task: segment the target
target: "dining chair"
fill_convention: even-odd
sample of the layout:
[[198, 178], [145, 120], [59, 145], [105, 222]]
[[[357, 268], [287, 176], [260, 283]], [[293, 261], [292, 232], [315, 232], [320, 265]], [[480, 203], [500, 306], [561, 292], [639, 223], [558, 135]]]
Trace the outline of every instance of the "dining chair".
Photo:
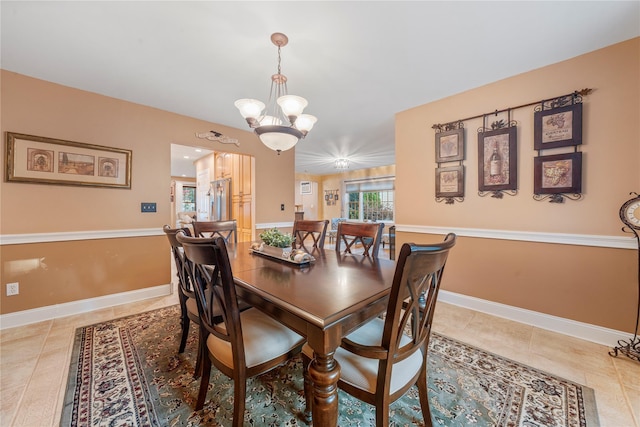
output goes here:
[[[293, 226], [294, 248], [302, 249], [308, 252], [317, 249], [321, 249], [323, 248], [329, 220], [296, 220]], [[306, 247], [305, 242], [308, 240], [307, 244], [311, 245], [310, 249]]]
[[357, 243], [362, 244], [363, 250], [363, 255], [367, 256], [378, 257], [379, 250], [382, 232], [384, 228], [384, 223], [372, 222], [352, 222], [344, 221], [338, 223], [335, 251], [341, 252], [342, 242], [345, 246], [344, 253], [352, 253], [352, 247], [354, 250]]
[[[185, 349], [191, 321], [200, 326], [200, 317], [190, 275], [188, 266], [189, 262], [185, 257], [182, 245], [176, 237], [177, 233], [181, 232], [188, 236], [191, 234], [188, 228], [172, 228], [168, 225], [164, 225], [163, 230], [168, 237], [176, 267], [179, 286], [178, 291], [179, 302], [181, 310], [181, 336], [179, 348], [179, 353], [183, 353]], [[200, 362], [201, 358], [199, 355], [196, 361], [195, 375], [197, 378], [200, 368]], [[201, 343], [199, 340], [199, 354], [203, 351], [200, 349]]]
[[[232, 425], [238, 427], [243, 425], [245, 406], [247, 378], [259, 375], [278, 367], [300, 352], [305, 341], [303, 337], [268, 315], [254, 308], [241, 311], [224, 238], [193, 238], [178, 232], [177, 238], [182, 244], [187, 258], [191, 261], [197, 302], [201, 307], [201, 324], [206, 333], [206, 356], [203, 361], [203, 371], [195, 410], [203, 409], [209, 383], [212, 364], [224, 374], [233, 379], [234, 385], [234, 409]], [[217, 323], [213, 319], [217, 312], [222, 313], [222, 321]]]
[[[405, 243], [400, 250], [384, 319], [378, 317], [373, 319], [343, 338], [341, 345], [335, 352], [334, 357], [341, 369], [338, 387], [354, 397], [375, 406], [377, 427], [389, 426], [389, 405], [406, 393], [416, 383], [425, 426], [432, 426], [427, 387], [427, 353], [435, 307], [443, 273], [449, 252], [456, 242], [456, 235], [450, 232], [442, 243], [423, 245]], [[313, 351], [309, 345], [304, 345], [302, 353], [304, 364], [304, 382], [306, 402], [305, 415], [310, 421], [313, 402], [312, 383], [308, 371], [308, 367], [313, 357]]]
[[[192, 224], [194, 231], [194, 237], [222, 237], [225, 241], [227, 243], [237, 243], [237, 220], [227, 220], [225, 221], [194, 221]], [[233, 236], [233, 242], [229, 241]]]

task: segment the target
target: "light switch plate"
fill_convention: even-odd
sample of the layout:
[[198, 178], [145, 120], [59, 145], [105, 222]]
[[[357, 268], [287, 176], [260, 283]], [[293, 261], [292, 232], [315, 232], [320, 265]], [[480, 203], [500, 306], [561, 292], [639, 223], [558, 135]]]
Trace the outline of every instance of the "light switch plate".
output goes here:
[[142, 204], [141, 202], [141, 212], [145, 213], [148, 212], [156, 212], [156, 203], [147, 202], [143, 202]]

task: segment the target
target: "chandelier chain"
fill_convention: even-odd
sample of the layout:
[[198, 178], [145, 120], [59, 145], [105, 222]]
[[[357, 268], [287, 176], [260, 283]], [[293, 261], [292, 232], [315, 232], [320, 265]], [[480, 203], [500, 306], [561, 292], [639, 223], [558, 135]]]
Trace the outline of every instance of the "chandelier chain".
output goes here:
[[281, 47], [282, 46], [278, 45], [278, 61], [277, 74], [280, 75], [281, 75]]

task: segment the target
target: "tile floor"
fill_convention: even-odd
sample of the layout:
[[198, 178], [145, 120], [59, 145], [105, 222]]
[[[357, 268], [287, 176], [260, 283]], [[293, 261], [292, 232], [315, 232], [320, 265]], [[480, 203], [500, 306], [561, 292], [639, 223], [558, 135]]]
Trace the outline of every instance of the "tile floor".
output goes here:
[[[437, 332], [585, 385], [594, 388], [601, 427], [640, 427], [640, 364], [622, 356], [615, 358], [608, 356], [609, 348], [581, 340], [448, 304], [442, 303], [437, 307], [434, 328]], [[0, 426], [18, 426], [39, 427], [59, 425], [75, 328], [178, 303], [175, 295], [114, 307], [25, 326], [0, 331]]]

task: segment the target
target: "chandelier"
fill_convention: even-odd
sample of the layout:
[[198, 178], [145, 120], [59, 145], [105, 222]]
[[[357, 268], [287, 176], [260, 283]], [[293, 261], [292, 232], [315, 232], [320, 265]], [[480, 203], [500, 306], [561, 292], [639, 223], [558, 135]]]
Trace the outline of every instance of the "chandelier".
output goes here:
[[278, 153], [292, 148], [300, 139], [305, 137], [318, 119], [314, 116], [301, 113], [308, 103], [306, 99], [295, 95], [289, 95], [287, 89], [287, 77], [281, 73], [281, 48], [289, 43], [287, 36], [281, 33], [275, 33], [271, 35], [271, 42], [278, 47], [278, 62], [277, 73], [271, 76], [271, 87], [267, 106], [261, 101], [254, 99], [239, 99], [234, 104], [239, 110], [243, 117], [265, 145]]
[[335, 168], [338, 169], [348, 169], [350, 164], [350, 163], [349, 159], [345, 158], [340, 158], [335, 160]]

